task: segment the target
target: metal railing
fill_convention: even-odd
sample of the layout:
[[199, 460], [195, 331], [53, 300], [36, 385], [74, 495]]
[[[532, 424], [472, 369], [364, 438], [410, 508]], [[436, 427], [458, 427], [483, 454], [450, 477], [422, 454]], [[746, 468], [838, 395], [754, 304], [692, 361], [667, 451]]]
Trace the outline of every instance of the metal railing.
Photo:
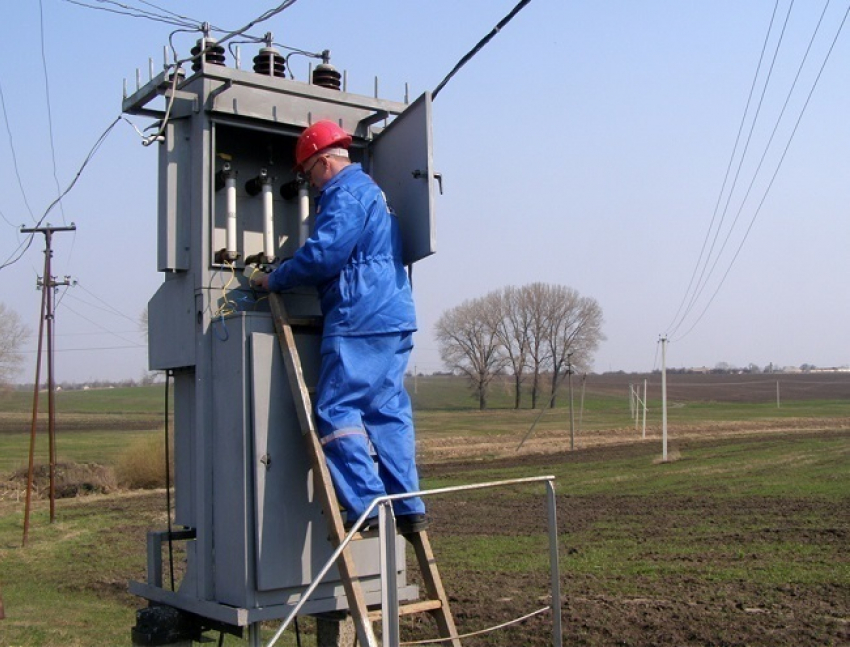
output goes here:
[[[382, 604], [381, 614], [382, 626], [382, 640], [384, 647], [398, 647], [400, 639], [398, 590], [397, 585], [395, 522], [391, 502], [403, 499], [449, 493], [534, 483], [546, 483], [548, 532], [550, 560], [550, 591], [553, 622], [552, 631], [553, 647], [562, 647], [562, 632], [561, 599], [554, 476], [540, 476], [441, 488], [380, 497], [376, 498], [361, 515], [311, 583], [269, 642], [267, 647], [273, 647], [317, 588], [367, 518], [374, 516], [373, 511], [378, 507], [381, 574]], [[445, 638], [437, 642], [449, 640]]]

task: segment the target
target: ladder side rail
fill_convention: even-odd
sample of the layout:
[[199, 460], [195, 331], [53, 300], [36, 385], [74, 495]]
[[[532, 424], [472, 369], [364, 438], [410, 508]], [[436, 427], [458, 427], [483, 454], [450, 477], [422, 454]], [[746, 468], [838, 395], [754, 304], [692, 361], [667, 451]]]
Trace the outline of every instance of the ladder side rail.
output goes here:
[[[314, 483], [328, 521], [329, 529], [335, 543], [344, 548], [349, 542], [340, 543], [345, 534], [337, 498], [321, 445], [317, 436], [311, 401], [291, 327], [289, 323], [282, 296], [275, 293], [269, 293], [269, 302], [293, 397], [303, 436], [306, 442], [311, 465], [314, 470]], [[354, 617], [359, 641], [365, 647], [377, 647], [377, 641], [371, 624], [368, 619], [368, 610], [358, 577], [353, 557], [349, 551], [340, 550], [342, 558], [339, 562], [338, 567], [350, 610]], [[326, 572], [315, 579], [319, 583]], [[338, 554], [329, 564], [337, 560]]]

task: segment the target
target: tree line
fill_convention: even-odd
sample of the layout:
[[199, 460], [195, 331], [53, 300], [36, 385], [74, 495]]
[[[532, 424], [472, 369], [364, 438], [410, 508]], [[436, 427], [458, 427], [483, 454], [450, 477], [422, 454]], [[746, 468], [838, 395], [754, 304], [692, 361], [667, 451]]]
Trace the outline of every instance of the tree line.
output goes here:
[[531, 407], [536, 408], [547, 381], [549, 386], [549, 406], [553, 406], [558, 386], [568, 371], [587, 371], [592, 364], [593, 354], [604, 337], [602, 330], [603, 319], [601, 307], [595, 299], [581, 296], [576, 290], [562, 285], [553, 285], [536, 282], [522, 287], [508, 286], [479, 298], [468, 300], [444, 312], [436, 323], [435, 332], [442, 360], [449, 369], [467, 377], [481, 410], [486, 409], [488, 390], [495, 377], [506, 373], [513, 376], [514, 408], [522, 407], [523, 385], [530, 381]]

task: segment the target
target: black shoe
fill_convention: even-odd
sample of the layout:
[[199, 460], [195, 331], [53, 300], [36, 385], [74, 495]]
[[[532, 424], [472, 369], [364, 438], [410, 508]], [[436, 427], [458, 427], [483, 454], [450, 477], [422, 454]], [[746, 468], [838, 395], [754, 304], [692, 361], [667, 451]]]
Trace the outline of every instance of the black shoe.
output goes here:
[[[373, 531], [377, 531], [379, 528], [379, 518], [376, 516], [367, 518], [360, 527], [358, 532], [363, 533]], [[346, 533], [350, 532], [357, 520], [355, 517], [355, 519], [347, 520], [344, 524], [344, 529]]]
[[417, 533], [426, 530], [430, 524], [430, 521], [425, 514], [415, 513], [415, 514], [396, 515], [396, 528], [400, 534], [405, 535]]

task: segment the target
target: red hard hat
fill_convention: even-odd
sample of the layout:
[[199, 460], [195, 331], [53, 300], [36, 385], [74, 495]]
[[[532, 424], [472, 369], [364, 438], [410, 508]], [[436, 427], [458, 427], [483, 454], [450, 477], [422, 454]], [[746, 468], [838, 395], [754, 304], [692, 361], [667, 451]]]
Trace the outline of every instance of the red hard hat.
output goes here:
[[328, 120], [323, 120], [315, 123], [304, 130], [297, 140], [295, 154], [297, 168], [302, 168], [303, 163], [313, 155], [322, 150], [334, 146], [348, 148], [353, 138], [348, 134], [337, 124]]

